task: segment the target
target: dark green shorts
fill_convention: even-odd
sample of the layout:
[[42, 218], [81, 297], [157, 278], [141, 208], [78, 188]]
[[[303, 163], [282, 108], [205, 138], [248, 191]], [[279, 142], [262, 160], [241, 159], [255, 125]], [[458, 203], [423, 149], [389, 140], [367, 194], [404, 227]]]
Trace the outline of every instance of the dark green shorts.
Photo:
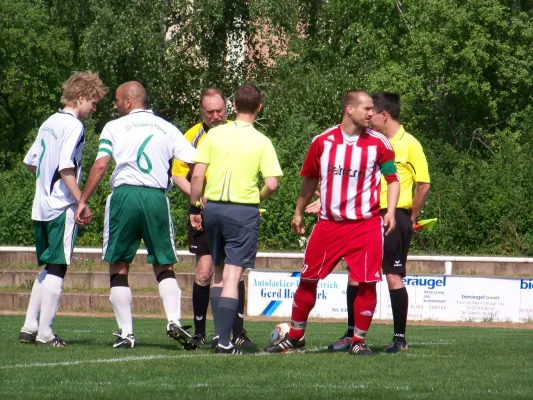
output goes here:
[[49, 221], [33, 221], [34, 234], [35, 240], [37, 257], [39, 266], [47, 264], [66, 264], [70, 266], [74, 244], [76, 239], [77, 228], [74, 218], [75, 207], [70, 207], [60, 215], [54, 219]]
[[112, 264], [122, 261], [131, 263], [135, 256], [140, 244], [141, 239], [143, 240], [148, 252], [148, 263], [158, 265], [173, 264], [177, 262], [174, 238], [173, 224], [171, 219], [169, 201], [162, 190], [146, 187], [123, 185], [116, 188], [107, 199], [104, 232], [103, 259]]

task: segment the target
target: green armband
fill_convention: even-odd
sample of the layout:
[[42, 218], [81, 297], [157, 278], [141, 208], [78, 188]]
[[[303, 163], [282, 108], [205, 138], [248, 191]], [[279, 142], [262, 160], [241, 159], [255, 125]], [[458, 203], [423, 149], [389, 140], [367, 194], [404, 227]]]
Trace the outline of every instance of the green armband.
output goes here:
[[383, 175], [386, 176], [396, 173], [397, 173], [397, 169], [394, 161], [392, 160], [390, 160], [380, 165], [380, 169]]

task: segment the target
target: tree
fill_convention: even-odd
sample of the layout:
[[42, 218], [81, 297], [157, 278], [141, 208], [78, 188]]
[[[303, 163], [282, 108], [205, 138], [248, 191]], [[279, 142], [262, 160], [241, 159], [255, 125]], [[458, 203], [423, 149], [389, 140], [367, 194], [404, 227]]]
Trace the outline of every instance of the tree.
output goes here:
[[58, 108], [61, 91], [61, 83], [69, 76], [72, 63], [72, 45], [64, 28], [53, 25], [42, 1], [29, 2], [22, 0], [7, 1], [0, 4], [0, 142], [2, 150], [0, 157], [1, 169], [7, 169], [12, 165], [14, 157], [18, 157], [27, 143], [33, 139], [31, 134], [54, 108]]

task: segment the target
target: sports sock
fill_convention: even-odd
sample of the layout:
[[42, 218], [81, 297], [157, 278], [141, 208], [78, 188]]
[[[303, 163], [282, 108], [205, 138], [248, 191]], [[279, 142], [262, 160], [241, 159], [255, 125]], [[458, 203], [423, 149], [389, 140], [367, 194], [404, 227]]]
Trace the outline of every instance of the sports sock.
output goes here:
[[174, 277], [170, 277], [163, 279], [159, 282], [159, 291], [167, 318], [167, 320], [175, 322], [179, 324], [180, 314], [180, 303], [181, 291], [178, 286], [177, 281]]
[[376, 285], [375, 283], [369, 283], [361, 282], [359, 288], [358, 294], [354, 304], [354, 313], [355, 323], [353, 341], [359, 340], [363, 341], [371, 324], [377, 302]]
[[394, 324], [394, 337], [405, 337], [407, 319], [408, 311], [408, 294], [406, 289], [407, 288], [403, 287], [398, 289], [392, 290], [389, 291]]
[[132, 311], [131, 313], [132, 294], [129, 286], [116, 286], [110, 288], [110, 298], [118, 325], [122, 332], [122, 338], [129, 334], [133, 334]]
[[301, 280], [294, 296], [291, 318], [291, 328], [288, 334], [288, 336], [294, 339], [301, 339], [305, 334], [305, 330], [309, 314], [314, 307], [316, 302], [317, 288], [317, 282], [313, 281], [305, 281]]
[[195, 334], [201, 334], [205, 335], [206, 329], [206, 317], [209, 304], [210, 294], [210, 286], [201, 286], [195, 281], [193, 285], [192, 296], [192, 301], [194, 318], [194, 322]]
[[63, 279], [57, 276], [47, 273], [42, 283], [40, 318], [39, 329], [37, 334], [40, 340], [45, 342], [53, 339], [54, 335], [52, 325], [58, 308], [62, 287]]
[[27, 310], [25, 322], [23, 327], [26, 331], [36, 333], [39, 327], [39, 323], [38, 319], [40, 313], [43, 282], [47, 274], [47, 270], [43, 269], [39, 274], [36, 279], [33, 286]]
[[219, 330], [219, 324], [220, 318], [218, 315], [218, 307], [221, 296], [222, 291], [223, 287], [211, 287], [210, 292], [210, 301], [212, 313], [214, 321], [214, 337], [218, 337], [220, 333]]
[[354, 305], [357, 295], [359, 288], [358, 284], [357, 286], [348, 284], [346, 294], [347, 305], [348, 321], [347, 336], [353, 336], [354, 327], [355, 323], [354, 314]]
[[242, 331], [244, 327], [244, 319], [245, 297], [245, 283], [241, 280], [238, 287], [238, 307], [233, 326], [232, 331], [234, 337], [238, 336]]
[[217, 315], [219, 318], [218, 327], [219, 325], [219, 345], [226, 347], [230, 345], [230, 335], [231, 331], [237, 311], [238, 305], [238, 299], [235, 299], [227, 297], [220, 297], [218, 302], [218, 306]]

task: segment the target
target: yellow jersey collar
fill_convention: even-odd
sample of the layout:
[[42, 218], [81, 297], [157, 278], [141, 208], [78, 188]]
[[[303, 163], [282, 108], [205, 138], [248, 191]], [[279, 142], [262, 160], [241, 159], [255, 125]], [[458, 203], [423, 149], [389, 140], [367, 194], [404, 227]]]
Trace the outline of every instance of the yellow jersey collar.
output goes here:
[[389, 139], [389, 142], [393, 142], [400, 141], [404, 136], [406, 132], [402, 124], [399, 128], [398, 130], [392, 139]]
[[247, 122], [239, 120], [235, 120], [232, 122], [236, 124], [236, 125], [241, 127], [252, 126], [252, 125]]

